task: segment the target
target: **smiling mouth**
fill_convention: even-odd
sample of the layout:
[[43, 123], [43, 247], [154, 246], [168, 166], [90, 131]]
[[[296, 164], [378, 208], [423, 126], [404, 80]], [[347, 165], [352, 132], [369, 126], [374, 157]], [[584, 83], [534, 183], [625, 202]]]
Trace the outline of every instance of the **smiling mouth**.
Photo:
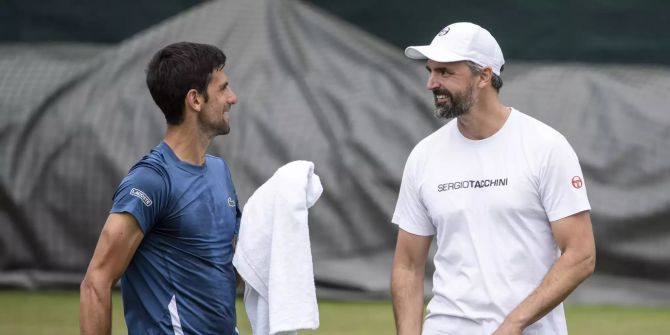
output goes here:
[[449, 100], [449, 96], [445, 94], [435, 94], [434, 96], [435, 100], [435, 104], [439, 105], [443, 105], [447, 103]]
[[432, 91], [436, 100], [445, 100], [450, 98], [450, 95], [448, 91], [443, 89], [440, 89]]

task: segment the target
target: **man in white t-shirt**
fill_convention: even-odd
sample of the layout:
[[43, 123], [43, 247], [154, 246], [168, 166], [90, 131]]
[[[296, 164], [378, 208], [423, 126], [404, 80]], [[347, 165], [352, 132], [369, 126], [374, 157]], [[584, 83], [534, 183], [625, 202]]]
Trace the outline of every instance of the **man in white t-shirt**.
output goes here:
[[[561, 134], [539, 121], [501, 103], [498, 96], [504, 59], [498, 43], [488, 31], [473, 23], [454, 23], [442, 29], [428, 46], [409, 46], [404, 52], [410, 58], [425, 59], [428, 72], [427, 89], [434, 93], [437, 117], [455, 118], [423, 140], [413, 149], [406, 163], [396, 209], [392, 220], [399, 228], [392, 278], [393, 307], [398, 334], [445, 334], [488, 335], [492, 334], [559, 335], [568, 334], [562, 302], [595, 268], [595, 249], [585, 184], [576, 154]], [[437, 249], [434, 259], [433, 295], [423, 321], [423, 288], [425, 264], [432, 237], [436, 237]]]

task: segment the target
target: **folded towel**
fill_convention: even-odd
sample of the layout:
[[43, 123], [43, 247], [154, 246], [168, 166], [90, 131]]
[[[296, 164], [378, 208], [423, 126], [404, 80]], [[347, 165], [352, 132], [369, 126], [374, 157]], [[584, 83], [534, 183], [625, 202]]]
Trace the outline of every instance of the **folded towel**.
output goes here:
[[294, 161], [279, 168], [272, 177], [256, 190], [244, 207], [233, 264], [246, 283], [244, 300], [245, 308], [255, 335], [280, 334], [294, 334], [301, 329], [316, 329], [320, 325], [315, 290], [312, 260], [308, 226], [308, 210], [319, 198], [323, 190], [319, 177], [314, 172], [314, 163], [306, 161]]

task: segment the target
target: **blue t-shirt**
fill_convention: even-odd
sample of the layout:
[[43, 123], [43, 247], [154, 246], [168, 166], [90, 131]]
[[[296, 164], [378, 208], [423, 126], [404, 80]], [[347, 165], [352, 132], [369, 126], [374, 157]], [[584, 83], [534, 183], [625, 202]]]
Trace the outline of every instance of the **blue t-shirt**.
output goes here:
[[165, 142], [157, 146], [131, 169], [116, 191], [111, 213], [127, 212], [134, 216], [145, 235], [121, 280], [121, 285], [126, 323], [130, 334], [235, 334], [236, 316], [235, 308], [236, 276], [232, 263], [233, 251], [233, 238], [238, 233], [241, 214], [228, 166], [223, 159], [207, 155], [204, 166], [196, 166], [180, 160]]

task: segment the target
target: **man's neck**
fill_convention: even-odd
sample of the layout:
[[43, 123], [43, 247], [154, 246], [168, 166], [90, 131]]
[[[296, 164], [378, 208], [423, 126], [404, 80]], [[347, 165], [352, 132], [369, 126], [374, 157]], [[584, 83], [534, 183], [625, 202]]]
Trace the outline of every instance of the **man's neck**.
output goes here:
[[200, 166], [205, 163], [205, 154], [211, 142], [211, 138], [209, 138], [203, 134], [194, 126], [190, 126], [186, 124], [181, 124], [177, 126], [173, 126], [169, 125], [165, 136], [164, 141], [172, 150], [179, 159], [185, 162], [195, 165]]
[[472, 107], [466, 114], [462, 115], [457, 118], [457, 125], [459, 130], [464, 137], [473, 140], [481, 140], [492, 136], [502, 128], [511, 113], [511, 108], [504, 106], [497, 100], [489, 104], [480, 104]]

